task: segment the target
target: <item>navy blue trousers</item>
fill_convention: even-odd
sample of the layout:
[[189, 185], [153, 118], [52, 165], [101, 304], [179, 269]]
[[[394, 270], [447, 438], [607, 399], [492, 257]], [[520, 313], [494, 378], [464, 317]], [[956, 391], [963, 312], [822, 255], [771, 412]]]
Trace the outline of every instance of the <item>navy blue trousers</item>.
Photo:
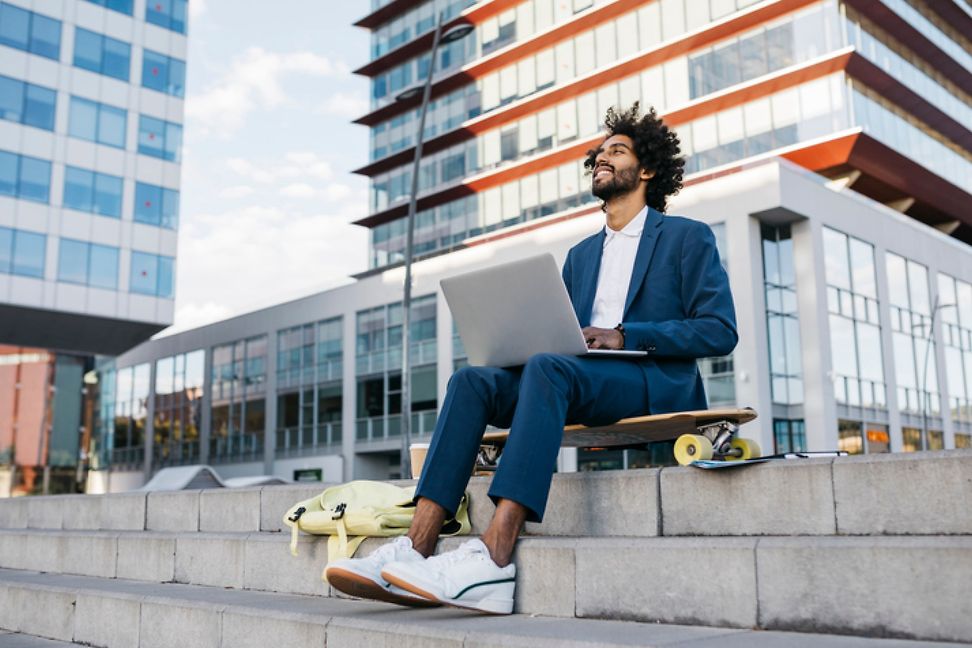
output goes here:
[[465, 490], [486, 425], [510, 429], [510, 435], [488, 493], [494, 502], [501, 498], [513, 500], [528, 508], [527, 521], [538, 522], [542, 520], [565, 424], [606, 425], [628, 417], [649, 413], [648, 390], [644, 372], [634, 360], [539, 354], [531, 358], [525, 366], [509, 369], [486, 367], [464, 367], [451, 376], [415, 497], [427, 497], [454, 514]]

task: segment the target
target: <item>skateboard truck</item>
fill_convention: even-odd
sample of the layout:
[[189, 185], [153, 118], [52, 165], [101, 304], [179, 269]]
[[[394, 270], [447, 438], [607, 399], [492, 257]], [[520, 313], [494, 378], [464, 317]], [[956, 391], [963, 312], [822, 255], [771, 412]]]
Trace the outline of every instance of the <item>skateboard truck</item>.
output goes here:
[[736, 436], [740, 426], [729, 420], [720, 420], [698, 427], [696, 434], [683, 434], [676, 440], [674, 451], [676, 461], [684, 466], [698, 460], [710, 460], [714, 458], [730, 461], [737, 460], [744, 460], [759, 457], [761, 453], [758, 445], [755, 441]]

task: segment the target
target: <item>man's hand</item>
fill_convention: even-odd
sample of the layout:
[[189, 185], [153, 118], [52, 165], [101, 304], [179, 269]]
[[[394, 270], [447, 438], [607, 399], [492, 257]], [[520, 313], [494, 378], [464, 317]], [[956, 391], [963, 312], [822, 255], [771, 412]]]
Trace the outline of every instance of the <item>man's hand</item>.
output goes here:
[[624, 341], [621, 333], [615, 329], [608, 329], [593, 327], [584, 327], [582, 331], [589, 349], [622, 349]]

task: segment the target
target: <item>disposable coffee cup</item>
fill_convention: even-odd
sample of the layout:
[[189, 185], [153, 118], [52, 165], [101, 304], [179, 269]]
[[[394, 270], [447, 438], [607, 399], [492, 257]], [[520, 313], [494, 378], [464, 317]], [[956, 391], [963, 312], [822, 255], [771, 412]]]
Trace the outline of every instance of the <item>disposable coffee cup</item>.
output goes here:
[[423, 468], [430, 444], [428, 443], [412, 443], [410, 446], [410, 458], [412, 477], [414, 479], [419, 479]]

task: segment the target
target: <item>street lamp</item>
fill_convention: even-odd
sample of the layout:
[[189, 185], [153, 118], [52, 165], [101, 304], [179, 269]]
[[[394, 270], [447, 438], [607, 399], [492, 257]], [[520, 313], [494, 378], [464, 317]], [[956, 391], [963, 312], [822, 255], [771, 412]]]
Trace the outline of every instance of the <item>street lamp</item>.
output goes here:
[[421, 93], [422, 97], [413, 164], [411, 191], [407, 219], [404, 286], [402, 303], [403, 313], [401, 380], [402, 417], [401, 428], [402, 443], [400, 463], [402, 479], [411, 475], [410, 466], [411, 413], [410, 334], [412, 284], [411, 269], [413, 257], [414, 227], [418, 190], [419, 168], [422, 152], [425, 120], [431, 92], [432, 79], [434, 74], [437, 51], [441, 44], [454, 42], [464, 37], [473, 31], [473, 25], [461, 22], [442, 33], [444, 13], [440, 13], [434, 34], [428, 73], [424, 83], [424, 87], [412, 86], [396, 96], [396, 101], [401, 102], [413, 99]]
[[921, 404], [922, 423], [921, 450], [926, 450], [928, 446], [928, 395], [926, 391], [927, 381], [928, 361], [931, 349], [934, 332], [935, 319], [939, 311], [945, 308], [958, 306], [954, 303], [939, 304], [939, 295], [936, 295], [929, 324], [929, 329], [927, 333], [920, 392]]

